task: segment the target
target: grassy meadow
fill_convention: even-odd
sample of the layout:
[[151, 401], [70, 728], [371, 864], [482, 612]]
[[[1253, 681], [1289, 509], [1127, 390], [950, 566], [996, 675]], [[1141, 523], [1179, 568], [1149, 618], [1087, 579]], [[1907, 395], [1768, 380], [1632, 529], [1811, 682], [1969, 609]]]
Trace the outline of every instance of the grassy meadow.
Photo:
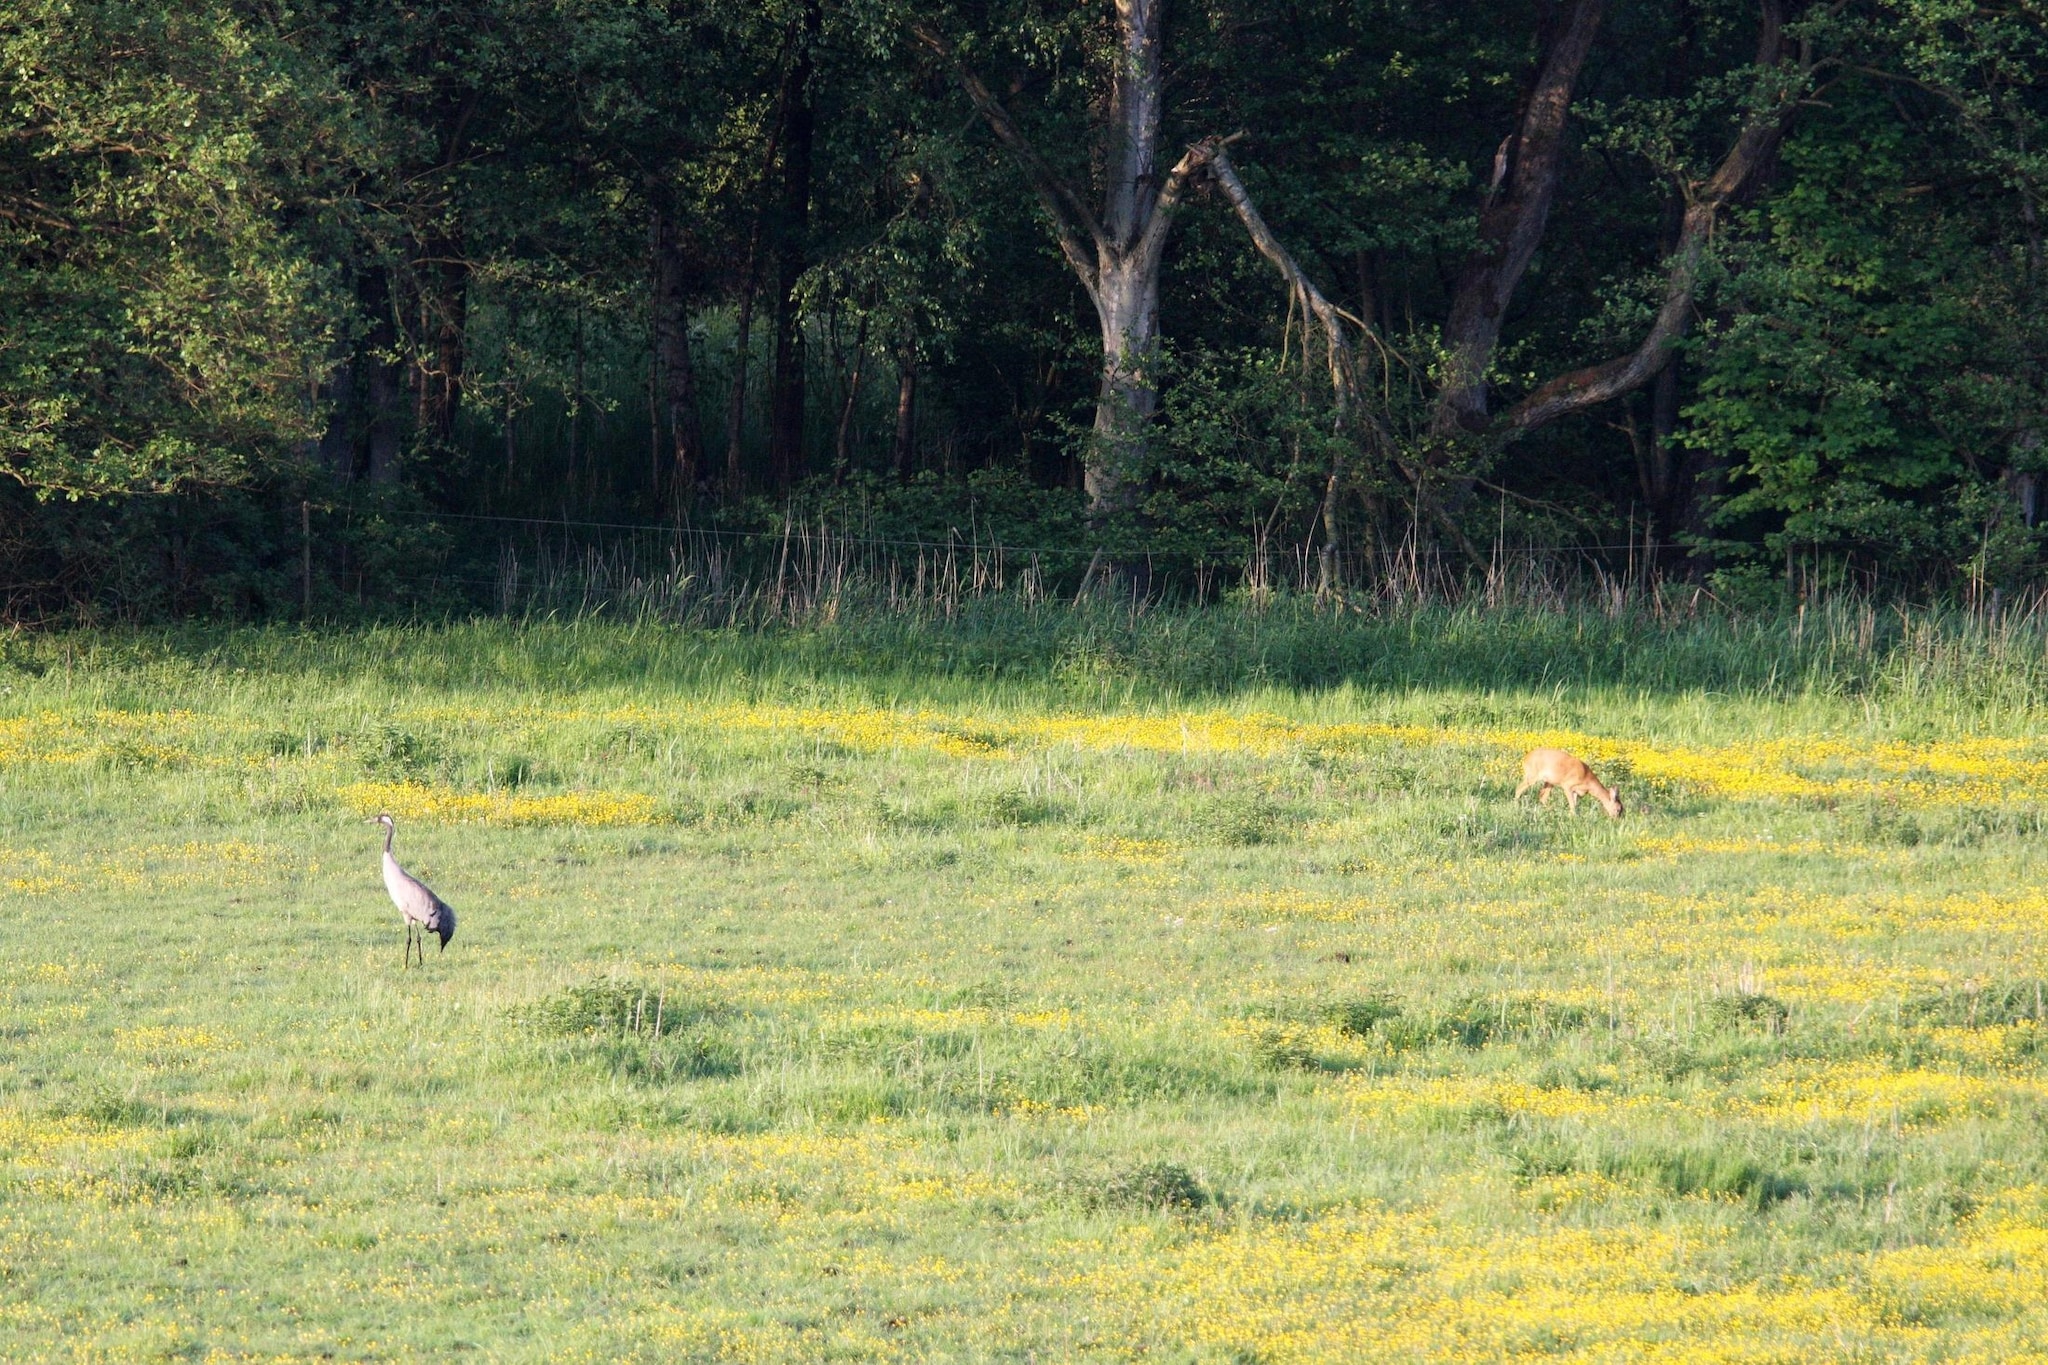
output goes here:
[[[19, 1360], [488, 1360], [2001, 1361], [2048, 1357], [2048, 1028], [2043, 1022], [2048, 723], [2039, 632], [1855, 610], [1762, 622], [1445, 612], [1335, 622], [1302, 610], [1141, 615], [1054, 607], [1007, 617], [718, 633], [588, 623], [18, 638], [0, 648], [0, 1353]], [[369, 815], [398, 815], [397, 853], [460, 912], [454, 943], [408, 973]], [[1622, 788], [1627, 819], [1510, 801], [1521, 751], [1540, 741], [1573, 747]]]

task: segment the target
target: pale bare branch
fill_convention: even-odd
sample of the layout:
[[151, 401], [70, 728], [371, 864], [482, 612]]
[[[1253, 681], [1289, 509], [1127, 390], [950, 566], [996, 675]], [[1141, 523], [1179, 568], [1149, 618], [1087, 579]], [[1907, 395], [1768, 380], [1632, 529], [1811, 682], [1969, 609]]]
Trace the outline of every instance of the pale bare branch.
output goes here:
[[1034, 146], [1002, 103], [959, 55], [954, 45], [923, 20], [913, 20], [908, 27], [917, 39], [951, 64], [966, 94], [998, 140], [1017, 158], [1053, 225], [1063, 256], [1092, 295], [1097, 286], [1097, 262], [1109, 244], [1105, 232], [1082, 200]]

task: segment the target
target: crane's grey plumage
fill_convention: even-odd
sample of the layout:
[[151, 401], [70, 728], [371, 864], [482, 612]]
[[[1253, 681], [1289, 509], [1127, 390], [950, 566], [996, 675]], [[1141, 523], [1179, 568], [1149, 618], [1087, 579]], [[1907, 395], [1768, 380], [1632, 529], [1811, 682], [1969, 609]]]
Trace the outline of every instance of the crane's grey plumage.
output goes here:
[[387, 831], [382, 860], [383, 878], [391, 899], [404, 918], [407, 930], [406, 965], [410, 966], [414, 945], [418, 946], [420, 962], [424, 967], [424, 935], [429, 932], [438, 934], [442, 952], [455, 932], [456, 913], [429, 888], [405, 871], [397, 862], [392, 851], [396, 823], [387, 812], [374, 818]]

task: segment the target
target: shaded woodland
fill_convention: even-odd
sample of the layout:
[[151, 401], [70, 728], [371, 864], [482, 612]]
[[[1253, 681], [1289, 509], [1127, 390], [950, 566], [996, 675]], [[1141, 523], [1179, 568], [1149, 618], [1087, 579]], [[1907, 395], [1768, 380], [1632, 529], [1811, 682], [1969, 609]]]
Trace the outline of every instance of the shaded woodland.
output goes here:
[[491, 575], [513, 547], [668, 525], [759, 546], [794, 524], [887, 546], [1015, 546], [1065, 589], [1121, 577], [1148, 591], [1204, 595], [1254, 583], [1343, 595], [1425, 559], [1447, 584], [1529, 553], [1700, 586], [1738, 604], [1827, 590], [2002, 595], [2044, 583], [2039, 498], [2047, 420], [2048, 11], [2036, 0], [1674, 0], [986, 3], [451, 0], [405, 5], [18, 0], [0, 23], [0, 585], [13, 620], [492, 607]]

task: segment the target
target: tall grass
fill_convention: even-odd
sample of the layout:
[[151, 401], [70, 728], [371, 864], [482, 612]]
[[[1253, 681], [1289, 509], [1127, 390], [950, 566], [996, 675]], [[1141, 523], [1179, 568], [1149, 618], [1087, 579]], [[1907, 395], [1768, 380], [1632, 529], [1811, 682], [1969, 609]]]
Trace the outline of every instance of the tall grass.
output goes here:
[[845, 551], [795, 537], [781, 572], [743, 576], [711, 548], [650, 578], [623, 559], [593, 553], [573, 575], [559, 562], [507, 570], [504, 616], [329, 631], [190, 624], [171, 628], [13, 635], [0, 641], [0, 662], [34, 671], [162, 660], [170, 667], [345, 676], [381, 673], [418, 685], [455, 686], [491, 676], [541, 686], [830, 687], [888, 697], [934, 697], [996, 688], [1028, 701], [1165, 706], [1274, 688], [1309, 697], [1336, 689], [1549, 693], [1580, 698], [1696, 694], [1778, 702], [1799, 699], [1948, 721], [2035, 715], [2048, 695], [2048, 612], [2038, 602], [1994, 615], [1953, 606], [1886, 606], [1846, 596], [1788, 610], [1735, 612], [1704, 598], [1651, 590], [1607, 597], [1562, 592], [1407, 596], [1240, 594], [1210, 605], [1148, 601], [1107, 591], [1053, 597], [1034, 565], [965, 553], [887, 576], [849, 561]]

